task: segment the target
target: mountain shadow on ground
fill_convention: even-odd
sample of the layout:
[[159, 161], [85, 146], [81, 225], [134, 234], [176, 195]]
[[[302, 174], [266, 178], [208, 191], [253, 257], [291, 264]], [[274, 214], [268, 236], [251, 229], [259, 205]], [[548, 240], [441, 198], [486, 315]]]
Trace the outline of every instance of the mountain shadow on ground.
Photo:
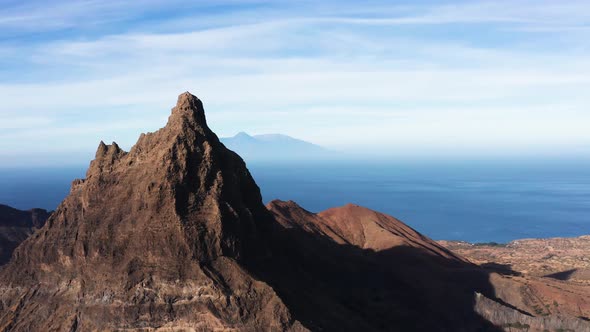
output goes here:
[[502, 331], [476, 313], [474, 309], [476, 292], [495, 299], [494, 291], [486, 271], [470, 264], [432, 255], [416, 248], [401, 246], [377, 252], [350, 245], [336, 243], [330, 239], [296, 228], [287, 228], [274, 222], [267, 230], [273, 234], [268, 237], [272, 255], [249, 264], [250, 271], [273, 287], [298, 320], [305, 326], [316, 331]]

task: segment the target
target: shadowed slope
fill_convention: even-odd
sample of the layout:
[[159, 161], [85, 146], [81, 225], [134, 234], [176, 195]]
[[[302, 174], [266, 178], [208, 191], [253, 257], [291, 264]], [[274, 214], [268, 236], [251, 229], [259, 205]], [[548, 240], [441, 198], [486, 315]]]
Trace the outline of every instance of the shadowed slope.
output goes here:
[[[577, 313], [573, 307], [586, 308], [587, 292], [579, 287], [552, 282], [501, 275], [471, 264], [393, 217], [351, 204], [315, 214], [305, 210], [293, 202], [272, 201], [268, 206], [280, 226], [274, 230], [273, 254], [281, 253], [286, 258], [259, 265], [259, 271], [278, 293], [299, 320], [312, 329], [331, 331], [356, 331], [360, 330], [383, 331], [498, 331], [508, 326], [529, 325], [532, 331], [542, 331], [546, 328], [553, 329], [590, 330], [590, 323], [576, 317], [587, 309]], [[553, 309], [540, 311], [550, 303]]]
[[273, 201], [267, 206], [279, 223], [274, 232], [272, 245], [275, 257], [284, 257], [258, 266], [259, 272], [276, 290], [298, 319], [312, 329], [330, 331], [494, 331], [498, 330], [474, 311], [475, 291], [493, 295], [493, 289], [489, 283], [487, 274], [441, 247], [394, 218], [358, 206], [350, 205], [316, 214], [306, 211], [293, 202]]
[[45, 223], [51, 213], [43, 209], [33, 209], [26, 211], [21, 211], [5, 205], [0, 205], [0, 265], [4, 264], [10, 260], [12, 254], [16, 247], [28, 237], [37, 229], [41, 228]]
[[397, 247], [410, 247], [429, 255], [446, 259], [451, 263], [469, 266], [468, 261], [445, 248], [436, 242], [421, 234], [396, 218], [351, 203], [341, 207], [332, 208], [316, 214], [307, 211], [292, 201], [285, 202], [275, 199], [266, 206], [280, 224], [287, 228], [299, 228], [308, 232], [326, 237], [337, 243], [349, 245], [378, 252]]

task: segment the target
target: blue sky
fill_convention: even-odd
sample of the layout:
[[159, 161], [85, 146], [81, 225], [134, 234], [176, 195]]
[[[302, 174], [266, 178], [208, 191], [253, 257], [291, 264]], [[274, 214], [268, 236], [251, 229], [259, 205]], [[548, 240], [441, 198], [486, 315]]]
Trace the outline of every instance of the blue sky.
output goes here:
[[204, 100], [210, 126], [221, 136], [229, 136], [241, 131], [256, 134], [280, 132], [339, 150], [386, 154], [390, 156], [433, 155], [457, 156], [590, 155], [590, 1], [247, 1], [128, 1], [0, 1], [0, 158], [2, 165], [56, 165], [88, 162], [100, 140], [117, 142], [128, 149], [142, 132], [156, 130], [164, 124], [178, 94], [187, 90]]

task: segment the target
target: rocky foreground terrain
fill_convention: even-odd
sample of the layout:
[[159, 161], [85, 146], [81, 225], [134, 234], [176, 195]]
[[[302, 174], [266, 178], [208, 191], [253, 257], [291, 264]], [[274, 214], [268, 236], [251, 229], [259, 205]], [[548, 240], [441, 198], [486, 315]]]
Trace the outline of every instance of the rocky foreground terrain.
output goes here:
[[274, 201], [264, 206], [257, 186], [241, 158], [225, 147], [208, 127], [201, 101], [188, 92], [180, 95], [166, 126], [156, 132], [142, 135], [128, 153], [115, 144], [101, 143], [84, 179], [74, 180], [70, 193], [44, 225], [15, 250], [11, 259], [0, 271], [0, 331], [406, 331], [503, 331], [519, 329], [531, 331], [590, 331], [590, 288], [586, 285], [543, 277], [518, 275], [509, 270], [483, 267], [421, 234], [395, 218], [355, 205], [348, 205], [317, 213], [308, 212], [294, 202]]

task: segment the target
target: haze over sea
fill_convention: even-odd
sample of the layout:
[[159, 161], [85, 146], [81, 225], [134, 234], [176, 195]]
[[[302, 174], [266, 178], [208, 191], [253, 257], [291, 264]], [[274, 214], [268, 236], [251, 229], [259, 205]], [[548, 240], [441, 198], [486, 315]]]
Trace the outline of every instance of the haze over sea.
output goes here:
[[[313, 213], [351, 202], [395, 216], [421, 232], [435, 239], [462, 240], [473, 242], [504, 242], [523, 238], [579, 236], [590, 233], [590, 161], [562, 161], [541, 160], [513, 161], [398, 162], [327, 161], [323, 162], [250, 162], [248, 166], [261, 189], [265, 203], [273, 199], [293, 200]], [[53, 210], [67, 194], [72, 179], [84, 177], [85, 167], [0, 169], [0, 203], [23, 209], [38, 207]]]

